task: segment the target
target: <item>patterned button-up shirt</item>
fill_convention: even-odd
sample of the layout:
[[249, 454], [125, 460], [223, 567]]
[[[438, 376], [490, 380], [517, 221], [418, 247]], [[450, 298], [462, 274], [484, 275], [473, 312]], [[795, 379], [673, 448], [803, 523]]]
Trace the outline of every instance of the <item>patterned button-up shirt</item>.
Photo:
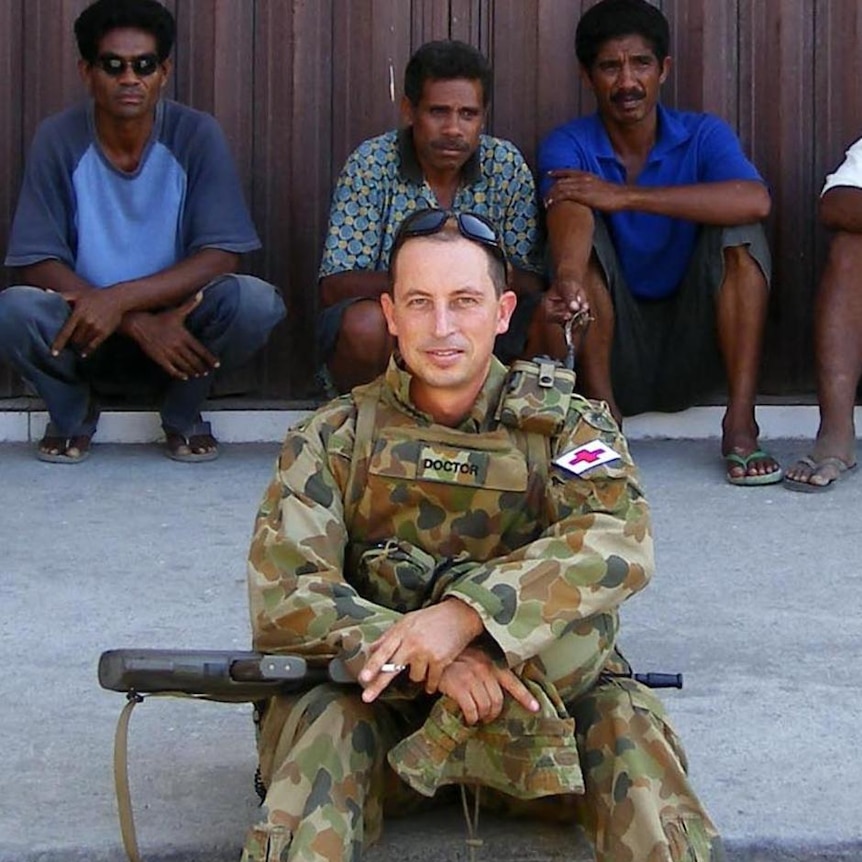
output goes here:
[[[348, 271], [382, 271], [388, 268], [390, 253], [398, 228], [406, 215], [415, 210], [439, 206], [436, 196], [423, 176], [415, 152], [409, 130], [388, 132], [364, 142], [348, 157], [333, 195], [328, 229], [319, 274], [320, 278]], [[519, 269], [542, 273], [542, 261], [537, 223], [537, 200], [533, 177], [520, 152], [508, 141], [481, 135], [479, 147], [462, 169], [462, 182], [453, 202], [452, 210], [456, 212], [470, 211], [483, 215], [495, 225], [510, 262]]]

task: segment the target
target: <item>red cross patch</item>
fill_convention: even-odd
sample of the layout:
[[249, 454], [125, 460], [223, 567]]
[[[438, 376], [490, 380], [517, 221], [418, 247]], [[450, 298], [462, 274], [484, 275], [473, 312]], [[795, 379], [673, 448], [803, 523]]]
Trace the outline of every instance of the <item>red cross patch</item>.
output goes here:
[[592, 468], [604, 463], [620, 459], [621, 455], [600, 441], [594, 441], [583, 445], [563, 454], [554, 461], [555, 464], [577, 475], [581, 475]]

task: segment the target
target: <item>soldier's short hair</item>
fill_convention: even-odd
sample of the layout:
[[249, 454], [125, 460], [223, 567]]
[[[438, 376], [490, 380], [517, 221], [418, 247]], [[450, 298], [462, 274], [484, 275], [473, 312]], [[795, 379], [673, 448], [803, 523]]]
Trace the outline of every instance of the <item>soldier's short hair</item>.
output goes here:
[[639, 35], [651, 45], [659, 64], [663, 63], [669, 52], [670, 35], [668, 21], [659, 9], [646, 0], [601, 0], [583, 14], [577, 26], [575, 40], [575, 50], [579, 63], [587, 70], [591, 69], [602, 45], [610, 39], [633, 35]]
[[456, 40], [441, 40], [425, 43], [412, 55], [405, 69], [404, 93], [413, 106], [419, 105], [426, 80], [453, 80], [458, 79], [477, 80], [481, 83], [483, 104], [486, 108], [490, 101], [493, 79], [491, 65], [482, 53], [472, 46]]
[[152, 35], [156, 42], [156, 51], [160, 62], [164, 62], [170, 54], [175, 40], [175, 19], [169, 10], [156, 0], [96, 0], [79, 15], [74, 24], [74, 30], [80, 56], [85, 62], [92, 64], [97, 60], [100, 42], [108, 32], [121, 28], [130, 28], [144, 31]]
[[[495, 295], [499, 298], [508, 287], [508, 263], [490, 246], [471, 240], [463, 235], [458, 228], [454, 217], [451, 217], [439, 231], [431, 233], [409, 237], [405, 242], [418, 239], [441, 242], [451, 242], [460, 239], [473, 243], [481, 248], [486, 255], [488, 266], [488, 273], [494, 287]], [[389, 270], [389, 291], [392, 292], [394, 282], [397, 259], [404, 242], [394, 245], [390, 259]]]

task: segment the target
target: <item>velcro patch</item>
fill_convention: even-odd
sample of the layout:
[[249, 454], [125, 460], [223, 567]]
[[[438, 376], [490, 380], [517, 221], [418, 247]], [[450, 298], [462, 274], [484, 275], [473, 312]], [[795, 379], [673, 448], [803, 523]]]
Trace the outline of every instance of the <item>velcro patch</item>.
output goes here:
[[481, 486], [485, 484], [488, 470], [489, 454], [484, 452], [470, 451], [459, 451], [446, 447], [437, 447], [425, 445], [420, 447], [416, 468], [416, 479], [474, 486]]
[[593, 468], [608, 462], [621, 459], [621, 455], [600, 440], [595, 440], [567, 452], [555, 459], [554, 463], [568, 471], [579, 476]]

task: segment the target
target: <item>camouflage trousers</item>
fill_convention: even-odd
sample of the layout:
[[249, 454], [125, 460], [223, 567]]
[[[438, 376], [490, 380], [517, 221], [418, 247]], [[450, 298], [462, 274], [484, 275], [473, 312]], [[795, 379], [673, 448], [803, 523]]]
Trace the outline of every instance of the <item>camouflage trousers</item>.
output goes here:
[[[337, 862], [362, 859], [362, 850], [380, 838], [384, 813], [418, 811], [435, 803], [404, 785], [385, 761], [388, 750], [423, 723], [429, 708], [428, 700], [363, 703], [355, 690], [325, 684], [299, 696], [273, 698], [262, 720], [259, 742], [262, 776], [267, 789], [267, 820], [249, 830], [241, 862]], [[594, 845], [598, 862], [720, 862], [725, 858], [718, 834], [687, 780], [685, 754], [656, 696], [632, 679], [604, 679], [568, 708], [576, 723], [576, 734], [586, 793], [528, 801], [482, 793], [495, 811], [580, 822]]]

